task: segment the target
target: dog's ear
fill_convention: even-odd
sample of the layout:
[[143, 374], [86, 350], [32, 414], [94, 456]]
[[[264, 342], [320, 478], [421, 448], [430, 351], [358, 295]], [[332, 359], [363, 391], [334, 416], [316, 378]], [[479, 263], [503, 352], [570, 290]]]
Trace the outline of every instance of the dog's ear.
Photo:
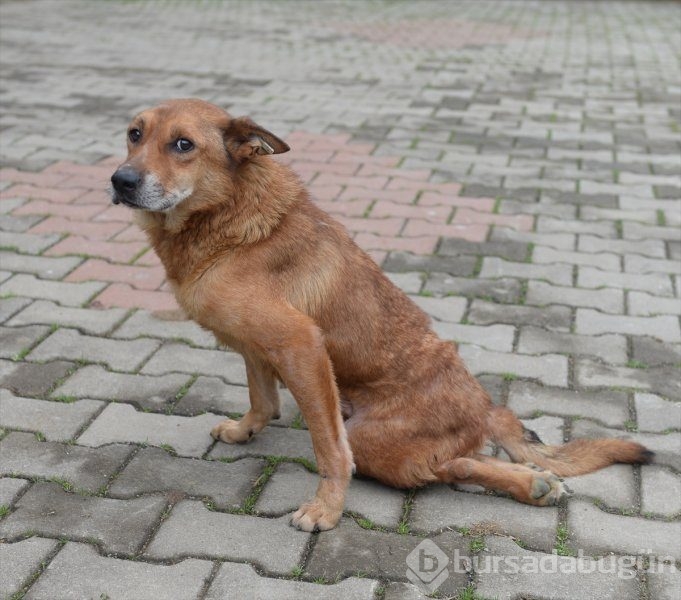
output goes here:
[[225, 146], [232, 157], [239, 161], [247, 160], [257, 155], [277, 154], [287, 152], [290, 148], [286, 143], [270, 132], [258, 125], [247, 117], [241, 117], [231, 120], [223, 134]]

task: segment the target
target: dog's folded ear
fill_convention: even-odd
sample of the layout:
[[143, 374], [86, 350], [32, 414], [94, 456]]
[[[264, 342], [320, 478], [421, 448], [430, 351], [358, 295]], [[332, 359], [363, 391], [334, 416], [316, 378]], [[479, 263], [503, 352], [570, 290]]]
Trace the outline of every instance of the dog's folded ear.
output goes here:
[[227, 150], [233, 158], [240, 162], [251, 158], [257, 155], [277, 154], [289, 151], [290, 147], [282, 140], [270, 132], [258, 125], [248, 117], [241, 117], [232, 119], [223, 133], [224, 142]]

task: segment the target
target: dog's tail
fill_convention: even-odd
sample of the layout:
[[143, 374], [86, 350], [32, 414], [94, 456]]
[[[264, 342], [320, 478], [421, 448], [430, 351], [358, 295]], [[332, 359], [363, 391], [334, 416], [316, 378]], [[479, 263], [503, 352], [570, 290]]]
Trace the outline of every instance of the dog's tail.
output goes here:
[[506, 407], [494, 407], [489, 415], [491, 440], [502, 447], [514, 462], [530, 462], [552, 472], [559, 477], [566, 477], [586, 474], [616, 463], [649, 464], [655, 455], [639, 443], [617, 439], [578, 439], [561, 446], [544, 445], [535, 432], [525, 428], [518, 418]]

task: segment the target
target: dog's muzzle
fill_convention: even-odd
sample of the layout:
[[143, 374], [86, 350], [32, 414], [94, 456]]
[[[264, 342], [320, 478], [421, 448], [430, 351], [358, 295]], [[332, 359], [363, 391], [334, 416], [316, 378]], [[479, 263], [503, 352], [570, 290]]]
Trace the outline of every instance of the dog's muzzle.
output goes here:
[[129, 166], [122, 166], [112, 175], [111, 180], [114, 189], [113, 202], [115, 204], [123, 203], [129, 206], [138, 206], [134, 201], [143, 179], [142, 175], [135, 169]]

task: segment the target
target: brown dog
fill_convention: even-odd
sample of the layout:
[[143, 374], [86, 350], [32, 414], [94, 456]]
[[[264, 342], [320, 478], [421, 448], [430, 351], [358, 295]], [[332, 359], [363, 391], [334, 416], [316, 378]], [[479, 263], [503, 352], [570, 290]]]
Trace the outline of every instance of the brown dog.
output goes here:
[[[114, 200], [138, 209], [138, 220], [164, 265], [179, 304], [191, 318], [243, 355], [246, 365], [251, 408], [240, 421], [226, 419], [214, 428], [211, 435], [227, 443], [245, 442], [279, 415], [278, 380], [283, 381], [295, 398], [309, 428], [321, 478], [315, 498], [294, 513], [291, 524], [306, 531], [331, 529], [339, 521], [354, 462], [358, 472], [397, 487], [421, 486], [430, 482], [473, 483], [509, 493], [521, 502], [537, 505], [556, 504], [565, 491], [558, 477], [584, 474], [617, 462], [647, 463], [653, 455], [639, 444], [620, 440], [579, 440], [557, 447], [543, 445], [507, 408], [494, 406], [480, 384], [468, 373], [453, 344], [440, 340], [430, 328], [428, 317], [383, 275], [378, 266], [351, 240], [343, 227], [314, 205], [294, 172], [265, 155], [289, 151], [285, 143], [247, 118], [234, 118], [219, 108], [199, 100], [173, 100], [139, 114], [128, 129], [128, 158], [112, 177]], [[501, 446], [515, 462], [531, 461], [530, 466], [505, 462], [478, 453], [489, 438]]]

